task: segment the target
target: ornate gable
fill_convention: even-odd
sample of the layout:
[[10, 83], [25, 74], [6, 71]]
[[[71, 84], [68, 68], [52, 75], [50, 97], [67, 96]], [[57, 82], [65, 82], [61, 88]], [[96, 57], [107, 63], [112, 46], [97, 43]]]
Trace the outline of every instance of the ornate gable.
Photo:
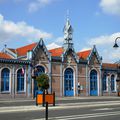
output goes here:
[[37, 59], [44, 60], [48, 59], [47, 60], [51, 61], [51, 57], [50, 54], [47, 49], [42, 38], [40, 40], [34, 49], [33, 48], [32, 55], [32, 59]]
[[65, 61], [66, 58], [68, 63], [71, 58], [71, 61], [73, 57], [74, 61], [78, 63], [79, 59], [78, 61], [78, 57], [77, 54], [76, 54], [74, 49], [73, 48], [71, 49], [69, 48], [65, 50], [61, 56], [62, 58], [62, 62]]
[[92, 50], [87, 59], [88, 60], [88, 64], [101, 64], [102, 60], [102, 59], [99, 55], [95, 45], [94, 45]]

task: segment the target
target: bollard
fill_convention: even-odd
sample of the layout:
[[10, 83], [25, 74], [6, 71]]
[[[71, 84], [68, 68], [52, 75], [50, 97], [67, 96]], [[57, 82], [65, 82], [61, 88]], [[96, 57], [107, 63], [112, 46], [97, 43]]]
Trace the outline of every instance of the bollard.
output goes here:
[[45, 117], [46, 119], [44, 120], [48, 120], [48, 102], [46, 102], [46, 110]]

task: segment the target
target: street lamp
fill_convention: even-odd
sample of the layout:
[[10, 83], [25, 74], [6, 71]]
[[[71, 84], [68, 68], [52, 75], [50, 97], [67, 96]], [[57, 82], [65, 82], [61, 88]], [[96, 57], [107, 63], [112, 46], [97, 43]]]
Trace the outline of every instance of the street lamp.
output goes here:
[[119, 47], [117, 43], [117, 40], [120, 39], [120, 37], [118, 37], [115, 39], [115, 43], [113, 47], [116, 48], [118, 48]]

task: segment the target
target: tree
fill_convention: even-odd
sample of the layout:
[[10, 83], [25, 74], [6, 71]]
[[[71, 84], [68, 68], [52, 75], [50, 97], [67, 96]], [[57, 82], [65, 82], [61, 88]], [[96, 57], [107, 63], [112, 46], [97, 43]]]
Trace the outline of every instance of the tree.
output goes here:
[[39, 90], [47, 90], [49, 87], [49, 76], [48, 75], [43, 73], [43, 74], [40, 75], [36, 77], [37, 85]]

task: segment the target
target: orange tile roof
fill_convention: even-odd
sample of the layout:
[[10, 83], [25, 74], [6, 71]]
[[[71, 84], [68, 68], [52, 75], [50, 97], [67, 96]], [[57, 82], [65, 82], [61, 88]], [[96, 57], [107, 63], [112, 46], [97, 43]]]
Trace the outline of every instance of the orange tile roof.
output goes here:
[[29, 50], [32, 50], [37, 44], [38, 43], [34, 43], [27, 45], [16, 49], [18, 57], [19, 56], [25, 56]]
[[87, 59], [87, 58], [91, 52], [91, 50], [87, 50], [85, 51], [79, 52], [76, 54], [80, 57], [79, 58], [83, 59]]
[[118, 66], [118, 64], [113, 64], [115, 63], [111, 64], [113, 63], [103, 63], [102, 66], [102, 68], [117, 68]]
[[8, 55], [8, 54], [1, 52], [0, 53], [0, 58], [7, 59], [11, 59], [13, 58]]
[[59, 48], [57, 48], [49, 50], [49, 51], [51, 54], [51, 56], [55, 56], [60, 57], [64, 51], [65, 50], [61, 47]]

